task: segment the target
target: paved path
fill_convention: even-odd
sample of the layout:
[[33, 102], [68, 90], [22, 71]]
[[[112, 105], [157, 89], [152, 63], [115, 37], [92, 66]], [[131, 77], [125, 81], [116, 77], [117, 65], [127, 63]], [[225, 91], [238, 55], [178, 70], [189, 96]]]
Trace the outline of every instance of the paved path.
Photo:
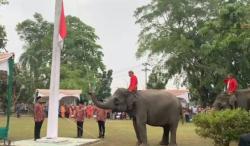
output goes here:
[[56, 139], [51, 139], [43, 138], [36, 141], [35, 141], [32, 139], [16, 141], [12, 142], [11, 145], [18, 146], [86, 146], [97, 142], [101, 140], [97, 139], [93, 139], [75, 138], [68, 138], [60, 137]]

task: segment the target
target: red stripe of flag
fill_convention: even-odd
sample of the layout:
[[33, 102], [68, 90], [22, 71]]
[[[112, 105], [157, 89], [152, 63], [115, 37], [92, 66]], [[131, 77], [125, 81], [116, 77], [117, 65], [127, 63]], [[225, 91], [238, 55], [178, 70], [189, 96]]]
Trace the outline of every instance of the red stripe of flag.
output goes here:
[[64, 10], [63, 1], [62, 3], [61, 13], [60, 17], [59, 32], [60, 37], [63, 39], [66, 37], [67, 33], [66, 20], [64, 14]]

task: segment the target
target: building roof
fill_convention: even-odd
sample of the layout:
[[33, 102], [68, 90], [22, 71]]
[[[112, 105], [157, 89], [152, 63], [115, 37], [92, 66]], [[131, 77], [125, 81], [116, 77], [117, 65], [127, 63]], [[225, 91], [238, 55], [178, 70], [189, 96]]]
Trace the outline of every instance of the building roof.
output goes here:
[[[76, 97], [80, 99], [80, 95], [82, 92], [82, 90], [72, 90], [60, 89], [59, 92], [59, 100], [64, 97]], [[49, 97], [49, 89], [36, 89], [37, 95], [38, 96], [45, 97]]]
[[182, 95], [186, 93], [189, 93], [189, 90], [185, 89], [167, 89], [166, 91], [176, 96]]
[[14, 56], [14, 53], [0, 53], [0, 63], [3, 62], [4, 62], [10, 58], [10, 57]]
[[179, 98], [184, 99], [188, 104], [189, 102], [189, 90], [185, 89], [167, 89], [166, 91], [174, 95]]

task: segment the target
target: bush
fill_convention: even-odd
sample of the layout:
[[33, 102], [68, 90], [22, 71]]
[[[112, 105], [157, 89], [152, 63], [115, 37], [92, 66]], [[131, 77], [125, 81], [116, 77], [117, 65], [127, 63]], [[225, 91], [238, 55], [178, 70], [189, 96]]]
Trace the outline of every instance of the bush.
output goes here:
[[250, 132], [250, 117], [248, 112], [244, 110], [240, 109], [232, 110], [227, 109], [229, 110], [219, 111], [213, 111], [209, 113], [202, 113], [195, 116], [193, 120], [195, 125], [197, 126], [196, 131], [197, 134], [205, 138], [210, 138], [214, 140], [214, 142], [215, 146], [229, 146], [230, 142], [234, 140], [238, 140], [241, 134]]

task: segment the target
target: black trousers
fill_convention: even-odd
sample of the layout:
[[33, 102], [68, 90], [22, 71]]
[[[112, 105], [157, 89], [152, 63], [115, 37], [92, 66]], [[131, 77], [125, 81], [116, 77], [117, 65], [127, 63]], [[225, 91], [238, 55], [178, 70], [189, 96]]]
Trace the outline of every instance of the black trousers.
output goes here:
[[34, 139], [37, 140], [35, 139], [40, 139], [40, 133], [43, 122], [44, 121], [39, 121], [41, 122], [35, 122], [34, 135]]
[[98, 121], [99, 133], [99, 137], [104, 137], [105, 133], [105, 121]]
[[77, 137], [82, 137], [83, 135], [83, 122], [81, 121], [77, 121]]

